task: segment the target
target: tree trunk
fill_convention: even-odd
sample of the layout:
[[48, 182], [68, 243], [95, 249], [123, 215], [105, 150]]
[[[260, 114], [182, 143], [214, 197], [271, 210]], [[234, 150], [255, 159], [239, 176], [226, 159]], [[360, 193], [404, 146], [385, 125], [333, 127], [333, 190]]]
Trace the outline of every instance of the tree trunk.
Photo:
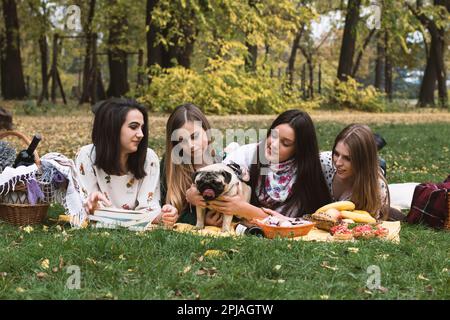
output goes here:
[[17, 12], [17, 8], [15, 0], [2, 0], [3, 6], [3, 12], [5, 27], [5, 42], [4, 55], [2, 65], [2, 94], [5, 99], [22, 99], [26, 97], [26, 93], [22, 65], [20, 46], [20, 41], [19, 22]]
[[445, 30], [442, 28], [438, 30], [439, 37], [436, 41], [436, 46], [434, 54], [435, 55], [436, 71], [438, 85], [438, 89], [439, 101], [441, 107], [446, 108], [448, 104], [448, 93], [446, 83], [447, 77], [444, 56], [445, 58], [445, 51], [446, 47], [445, 40]]
[[117, 16], [112, 18], [111, 21], [113, 21], [110, 26], [108, 42], [108, 61], [110, 76], [109, 86], [106, 93], [107, 97], [122, 97], [129, 91], [128, 74], [128, 69], [127, 52], [120, 47], [126, 43], [126, 35], [122, 28], [128, 24], [128, 22], [125, 16], [121, 17]]
[[383, 65], [384, 51], [384, 47], [382, 39], [382, 34], [380, 31], [377, 36], [377, 52], [375, 66], [375, 75], [374, 86], [379, 90], [383, 89], [382, 88], [382, 81]]
[[387, 30], [385, 33], [385, 92], [389, 101], [392, 101], [393, 88], [392, 85], [392, 66], [390, 54], [389, 49], [389, 34]]
[[295, 63], [297, 55], [297, 52], [302, 35], [304, 29], [303, 26], [302, 27], [297, 33], [293, 41], [292, 45], [291, 52], [288, 63], [288, 67], [289, 85], [292, 89], [294, 79]]
[[[150, 68], [155, 65], [161, 65], [162, 61], [162, 44], [156, 44], [158, 31], [156, 27], [152, 22], [152, 14], [155, 7], [158, 4], [159, 0], [147, 0], [146, 13], [146, 34], [147, 56], [147, 68]], [[150, 85], [151, 83], [152, 77], [151, 70], [148, 79]]]
[[349, 0], [348, 3], [347, 11], [343, 36], [340, 54], [338, 70], [337, 76], [339, 80], [346, 81], [347, 77], [351, 74], [353, 66], [353, 61], [355, 50], [355, 46], [357, 34], [356, 30], [359, 19], [359, 16], [361, 0]]
[[103, 80], [101, 71], [99, 67], [97, 67], [97, 77], [96, 75], [97, 83], [97, 96], [98, 100], [103, 100], [107, 98], [105, 90], [103, 83]]
[[5, 89], [4, 87], [6, 76], [5, 72], [4, 59], [4, 41], [5, 43], [3, 32], [2, 34], [2, 30], [0, 30], [0, 87], [2, 95]]
[[[436, 87], [436, 67], [431, 54], [427, 61], [426, 66], [420, 87], [418, 102], [418, 106], [420, 107], [435, 106], [434, 96], [434, 92]], [[430, 46], [433, 47], [433, 44]]]
[[245, 61], [245, 70], [248, 72], [255, 72], [256, 70], [257, 56], [258, 51], [257, 53], [258, 48], [257, 45], [253, 45], [249, 43], [248, 44], [247, 40], [245, 44], [247, 48], [247, 55]]
[[143, 73], [144, 63], [144, 53], [143, 49], [139, 49], [138, 52], [138, 66], [137, 83], [137, 87], [142, 87], [144, 84], [144, 77]]
[[79, 103], [85, 103], [89, 102], [89, 100], [91, 89], [89, 86], [90, 78], [90, 74], [92, 67], [92, 22], [95, 14], [95, 10], [96, 0], [90, 0], [89, 4], [89, 8], [87, 21], [84, 27], [84, 31], [86, 44], [85, 53], [83, 72], [82, 92], [81, 97]]
[[312, 57], [309, 57], [309, 58], [307, 61], [308, 66], [309, 70], [309, 89], [308, 87], [309, 95], [308, 93], [310, 100], [314, 99], [314, 66], [312, 62]]
[[306, 90], [306, 66], [305, 62], [302, 66], [301, 77], [301, 87], [303, 98], [304, 99], [306, 99], [307, 95]]
[[[431, 39], [429, 54], [423, 78], [421, 83], [418, 103], [418, 107], [435, 106], [434, 93], [437, 82], [440, 106], [446, 107], [448, 102], [448, 96], [446, 84], [446, 70], [444, 56], [446, 44], [445, 41], [445, 31], [443, 27], [438, 27], [434, 21], [430, 19], [422, 13], [420, 14], [413, 10], [419, 20], [429, 31]], [[447, 11], [450, 11], [450, 0], [434, 0], [434, 6], [443, 6]]]
[[318, 92], [320, 96], [322, 92], [321, 87], [322, 77], [321, 64], [319, 64], [318, 77]]
[[47, 39], [46, 35], [41, 35], [39, 39], [40, 58], [41, 62], [41, 75], [42, 85], [41, 96], [47, 100], [49, 99], [48, 88], [48, 46]]
[[184, 42], [184, 46], [178, 48], [177, 59], [178, 64], [186, 68], [190, 68], [191, 64], [191, 57], [193, 53], [194, 49], [194, 44], [196, 39], [197, 31], [195, 27], [195, 23], [193, 22], [195, 18], [195, 12], [191, 9], [190, 15], [190, 19], [187, 21], [182, 21], [182, 26]]

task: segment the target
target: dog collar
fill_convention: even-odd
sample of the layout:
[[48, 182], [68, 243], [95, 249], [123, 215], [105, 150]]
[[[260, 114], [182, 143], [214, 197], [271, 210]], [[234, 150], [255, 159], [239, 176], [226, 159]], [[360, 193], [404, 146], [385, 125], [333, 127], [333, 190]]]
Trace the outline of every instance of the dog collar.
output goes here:
[[232, 161], [227, 165], [227, 166], [232, 169], [240, 180], [243, 181], [242, 176], [243, 175], [242, 170], [240, 167], [240, 165]]

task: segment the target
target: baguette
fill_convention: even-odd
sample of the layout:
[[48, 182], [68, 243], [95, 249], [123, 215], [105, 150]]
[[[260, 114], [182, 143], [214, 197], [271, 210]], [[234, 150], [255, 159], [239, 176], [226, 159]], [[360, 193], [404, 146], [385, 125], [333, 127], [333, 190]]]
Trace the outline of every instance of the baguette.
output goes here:
[[376, 223], [376, 221], [373, 217], [368, 214], [363, 214], [345, 210], [341, 211], [341, 214], [344, 219], [350, 219], [357, 223], [361, 223], [374, 224]]
[[355, 209], [355, 205], [353, 202], [349, 201], [339, 201], [337, 202], [331, 203], [324, 206], [320, 208], [316, 211], [316, 213], [320, 212], [324, 212], [332, 208], [336, 209], [340, 211], [345, 210], [351, 211]]

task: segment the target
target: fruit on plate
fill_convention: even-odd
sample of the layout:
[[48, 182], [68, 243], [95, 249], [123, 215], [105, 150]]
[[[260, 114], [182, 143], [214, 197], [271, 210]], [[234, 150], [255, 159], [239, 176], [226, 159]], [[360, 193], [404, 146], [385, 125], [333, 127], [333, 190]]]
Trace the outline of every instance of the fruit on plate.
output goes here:
[[355, 209], [355, 205], [353, 202], [349, 201], [338, 201], [326, 205], [316, 210], [316, 213], [321, 212], [325, 212], [329, 209], [332, 208], [336, 209], [340, 211], [345, 210], [351, 211]]
[[368, 213], [361, 213], [353, 211], [342, 210], [341, 213], [342, 218], [346, 219], [350, 219], [357, 223], [362, 223], [375, 224], [376, 220]]

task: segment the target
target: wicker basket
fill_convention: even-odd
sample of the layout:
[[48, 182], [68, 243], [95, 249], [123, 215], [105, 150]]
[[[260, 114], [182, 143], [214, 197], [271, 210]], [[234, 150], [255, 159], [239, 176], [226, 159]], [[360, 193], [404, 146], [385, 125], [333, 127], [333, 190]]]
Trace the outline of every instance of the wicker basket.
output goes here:
[[[22, 183], [18, 183], [15, 188], [14, 191], [0, 196], [0, 219], [11, 224], [18, 225], [25, 225], [40, 224], [46, 219], [49, 206], [49, 203], [38, 203], [34, 205], [29, 204], [27, 194], [27, 187]], [[29, 145], [31, 141], [28, 137], [19, 132], [13, 131], [8, 131], [0, 133], [0, 139], [10, 136], [14, 136], [20, 138], [25, 144]], [[35, 162], [38, 167], [40, 166], [40, 159], [38, 153], [35, 151]]]

